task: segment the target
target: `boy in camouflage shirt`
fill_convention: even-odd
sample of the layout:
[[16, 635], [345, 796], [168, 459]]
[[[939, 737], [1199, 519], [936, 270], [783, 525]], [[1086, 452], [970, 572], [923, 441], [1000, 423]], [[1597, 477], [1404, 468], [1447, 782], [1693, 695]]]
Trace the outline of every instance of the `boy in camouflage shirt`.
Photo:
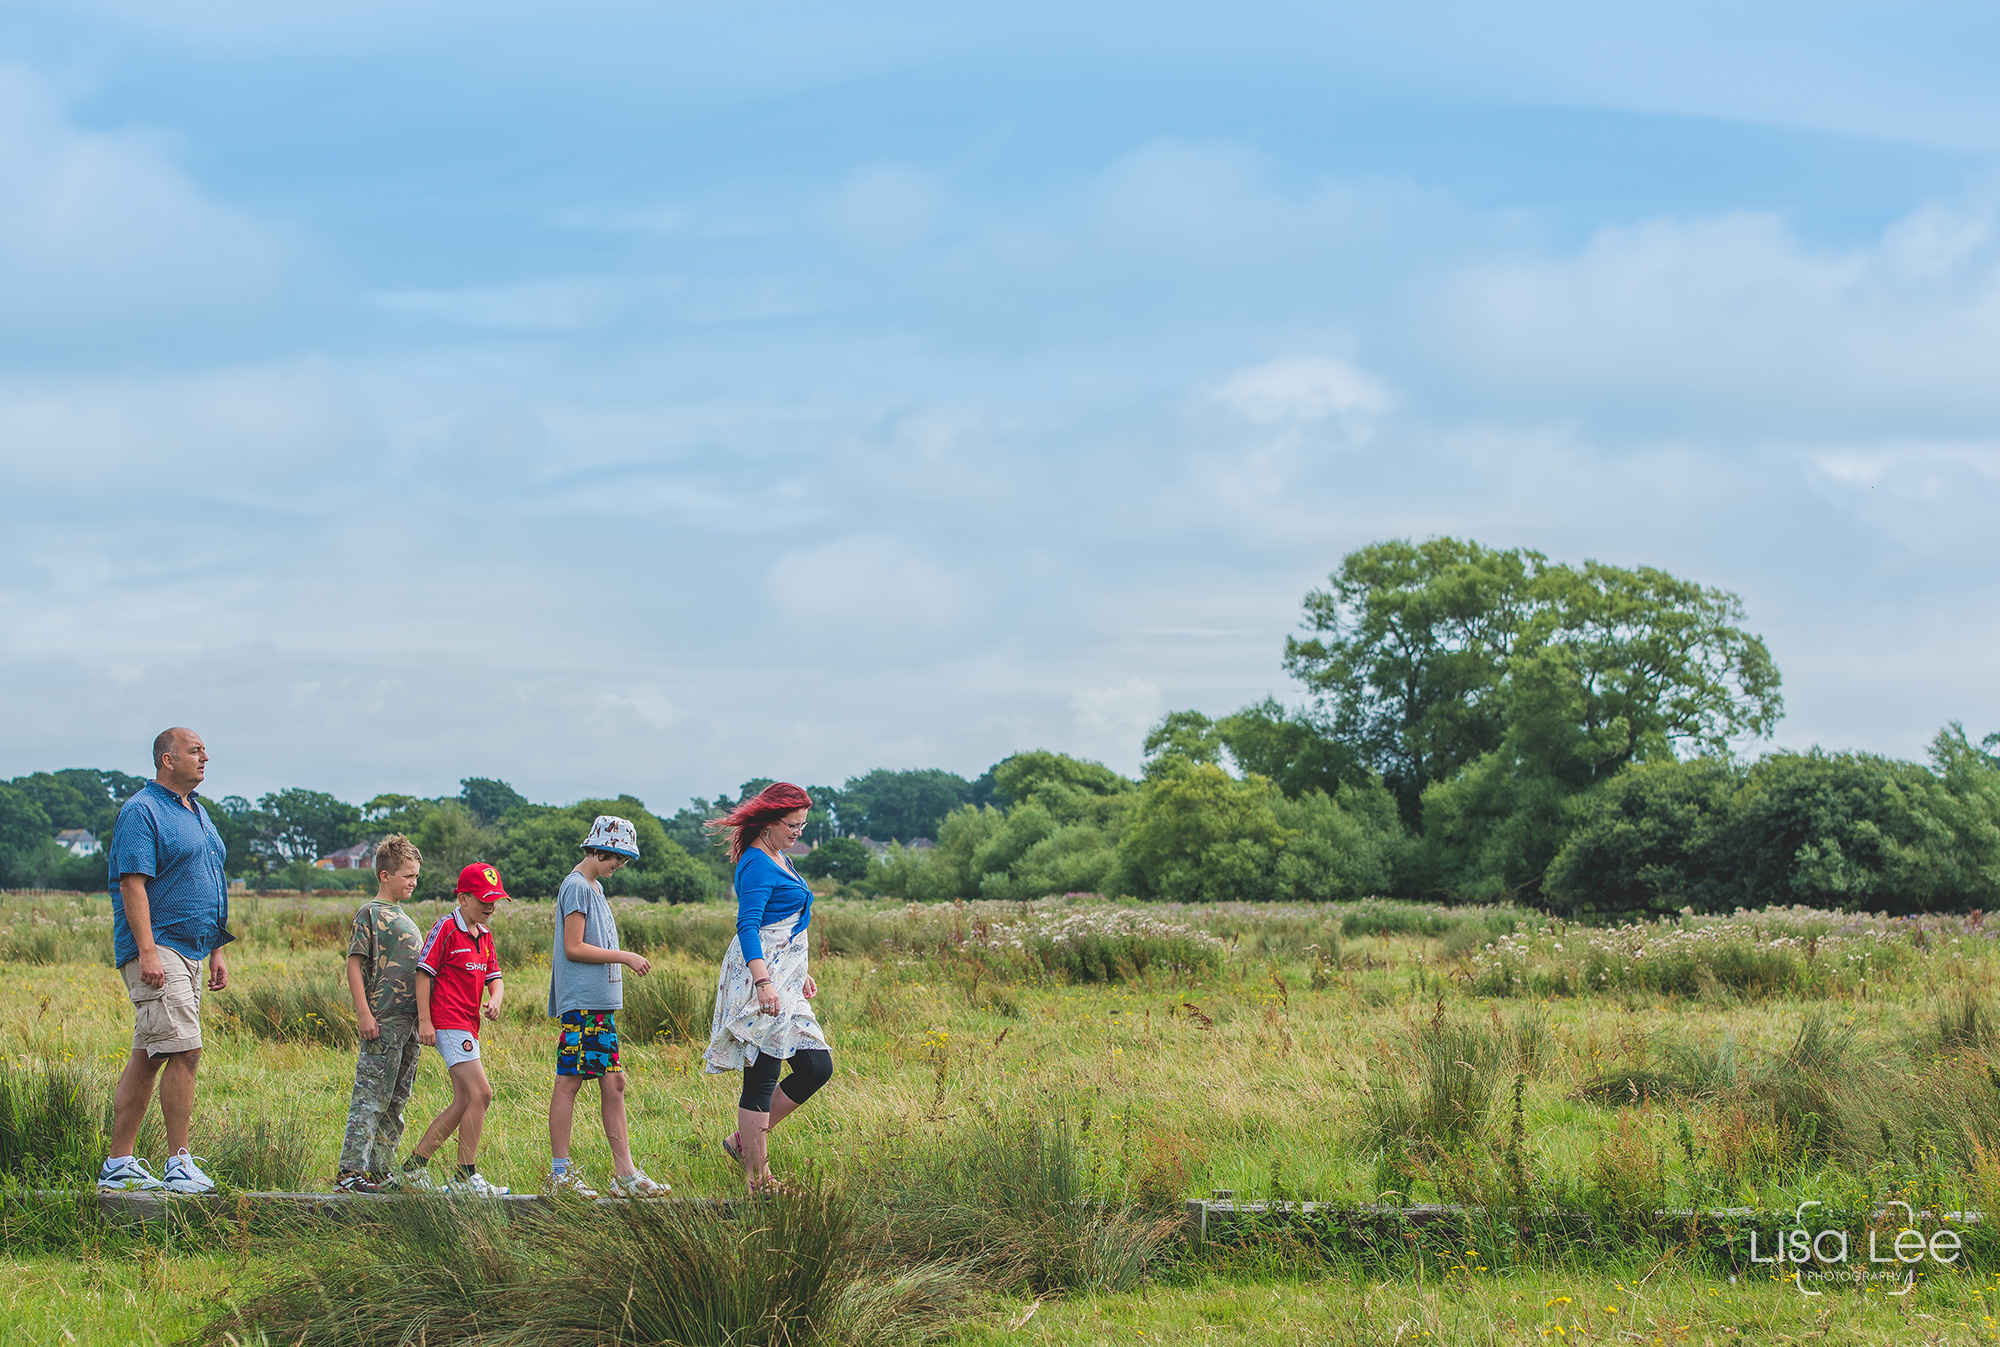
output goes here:
[[354, 1002], [360, 1050], [336, 1185], [337, 1190], [372, 1194], [396, 1186], [391, 1161], [404, 1128], [404, 1107], [410, 1095], [422, 1049], [417, 1037], [416, 976], [423, 945], [423, 934], [399, 906], [413, 894], [421, 868], [421, 853], [404, 835], [394, 834], [380, 842], [375, 855], [379, 893], [355, 914], [347, 960], [347, 979]]

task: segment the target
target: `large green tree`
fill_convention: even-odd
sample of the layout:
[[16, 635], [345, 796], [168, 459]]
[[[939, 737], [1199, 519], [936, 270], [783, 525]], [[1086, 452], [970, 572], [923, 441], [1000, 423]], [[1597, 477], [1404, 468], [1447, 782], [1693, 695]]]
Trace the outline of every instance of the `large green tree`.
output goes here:
[[841, 831], [847, 835], [908, 842], [920, 838], [933, 840], [944, 817], [970, 799], [971, 783], [956, 774], [940, 769], [889, 770], [877, 769], [847, 781], [838, 794], [837, 812]]
[[1769, 736], [1783, 712], [1778, 672], [1763, 641], [1742, 629], [1743, 605], [1736, 595], [1681, 579], [1652, 567], [1625, 569], [1587, 560], [1581, 567], [1543, 566], [1527, 586], [1530, 602], [1508, 666], [1507, 717], [1511, 736], [1522, 751], [1539, 757], [1547, 773], [1575, 786], [1606, 779], [1634, 762], [1668, 760], [1693, 752], [1726, 756], [1734, 740]]
[[1378, 543], [1349, 554], [1324, 588], [1305, 598], [1305, 636], [1287, 640], [1285, 666], [1315, 694], [1330, 735], [1395, 792], [1406, 823], [1425, 827], [1424, 792], [1504, 748], [1509, 764], [1574, 790], [1605, 779], [1634, 762], [1673, 758], [1678, 751], [1721, 752], [1734, 741], [1768, 735], [1782, 713], [1778, 673], [1762, 640], [1742, 628], [1743, 606], [1735, 595], [1674, 577], [1659, 569], [1552, 563], [1539, 551], [1490, 549], [1476, 542], [1442, 539]]
[[1417, 824], [1423, 790], [1498, 746], [1505, 731], [1504, 684], [1507, 662], [1529, 607], [1528, 584], [1546, 561], [1539, 553], [1488, 549], [1477, 543], [1441, 538], [1419, 543], [1392, 540], [1349, 553], [1323, 589], [1309, 592], [1303, 604], [1307, 636], [1286, 639], [1284, 666], [1313, 693], [1327, 714], [1330, 732], [1397, 795], [1406, 823]]
[[85, 829], [107, 842], [121, 804], [145, 785], [144, 779], [114, 770], [74, 768], [15, 777], [10, 784], [36, 802], [56, 830]]
[[258, 808], [270, 818], [267, 841], [287, 861], [310, 861], [354, 843], [361, 834], [362, 810], [325, 792], [290, 788], [266, 794], [258, 802]]

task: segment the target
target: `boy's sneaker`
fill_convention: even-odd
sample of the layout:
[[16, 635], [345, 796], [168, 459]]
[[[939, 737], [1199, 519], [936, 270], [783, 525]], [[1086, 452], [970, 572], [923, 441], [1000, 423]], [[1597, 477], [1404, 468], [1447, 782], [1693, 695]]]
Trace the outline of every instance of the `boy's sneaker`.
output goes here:
[[404, 1186], [400, 1171], [392, 1169], [381, 1173], [371, 1173], [368, 1177], [376, 1186], [376, 1191], [386, 1193], [396, 1191]]
[[397, 1172], [395, 1187], [415, 1192], [439, 1192], [439, 1186], [425, 1165], [412, 1168], [405, 1168]]
[[447, 1183], [448, 1191], [482, 1197], [494, 1197], [506, 1195], [510, 1192], [509, 1188], [490, 1184], [482, 1175], [475, 1171], [469, 1175], [454, 1178]]
[[164, 1171], [164, 1187], [175, 1192], [190, 1194], [212, 1193], [215, 1189], [214, 1181], [202, 1171], [193, 1156], [183, 1149], [169, 1158]]
[[361, 1172], [345, 1172], [336, 1179], [336, 1191], [349, 1193], [374, 1194], [382, 1191], [382, 1187], [375, 1177]]
[[578, 1166], [572, 1165], [560, 1174], [552, 1173], [543, 1181], [542, 1190], [544, 1195], [552, 1197], [571, 1197], [587, 1200], [599, 1198], [598, 1191], [589, 1186]]
[[164, 1189], [167, 1185], [151, 1172], [143, 1159], [133, 1156], [124, 1156], [113, 1159], [107, 1158], [101, 1168], [97, 1183], [97, 1189], [111, 1191], [155, 1191]]
[[629, 1175], [613, 1177], [612, 1195], [616, 1197], [646, 1199], [664, 1197], [671, 1192], [671, 1184], [651, 1180], [642, 1170]]

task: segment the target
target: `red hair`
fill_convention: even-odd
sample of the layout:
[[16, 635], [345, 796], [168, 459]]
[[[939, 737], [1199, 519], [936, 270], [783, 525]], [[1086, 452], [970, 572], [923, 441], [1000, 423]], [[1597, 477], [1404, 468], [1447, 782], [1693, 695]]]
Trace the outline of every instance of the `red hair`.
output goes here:
[[726, 838], [730, 863], [735, 864], [757, 840], [765, 828], [784, 816], [801, 809], [809, 809], [813, 802], [805, 790], [789, 782], [775, 782], [752, 798], [741, 803], [720, 818], [708, 821], [705, 826], [711, 831]]

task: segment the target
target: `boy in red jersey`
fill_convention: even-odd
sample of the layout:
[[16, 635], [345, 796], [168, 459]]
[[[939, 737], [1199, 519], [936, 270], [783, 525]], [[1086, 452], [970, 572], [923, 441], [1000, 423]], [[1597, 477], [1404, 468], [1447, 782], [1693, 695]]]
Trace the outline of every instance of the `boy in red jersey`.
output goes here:
[[431, 1187], [425, 1169], [432, 1154], [456, 1130], [459, 1165], [449, 1187], [483, 1196], [502, 1196], [509, 1190], [489, 1184], [476, 1170], [476, 1156], [484, 1118], [493, 1093], [482, 1064], [478, 1039], [481, 1014], [492, 1020], [499, 1017], [504, 988], [489, 923], [499, 899], [510, 899], [492, 865], [476, 862], [462, 869], [456, 888], [460, 903], [433, 926], [418, 961], [417, 981], [418, 1042], [438, 1049], [448, 1068], [453, 1090], [452, 1103], [434, 1119], [403, 1165], [405, 1182], [414, 1187]]

